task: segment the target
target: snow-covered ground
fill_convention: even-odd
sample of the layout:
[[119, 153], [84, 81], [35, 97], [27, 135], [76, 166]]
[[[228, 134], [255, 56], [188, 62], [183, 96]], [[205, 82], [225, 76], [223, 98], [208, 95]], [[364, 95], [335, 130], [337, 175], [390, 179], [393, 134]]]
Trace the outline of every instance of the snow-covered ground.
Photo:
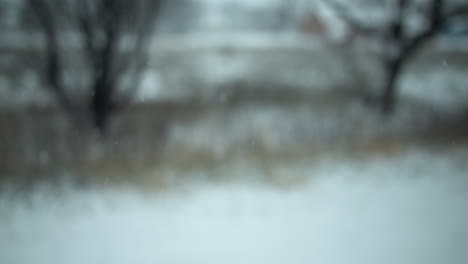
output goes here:
[[[38, 188], [26, 198], [3, 192], [0, 201], [0, 263], [8, 264], [101, 263], [291, 263], [400, 263], [417, 264], [440, 263], [461, 264], [468, 263], [468, 166], [466, 162], [468, 155], [465, 151], [434, 149], [410, 150], [400, 155], [365, 158], [350, 158], [335, 156], [324, 158], [319, 162], [297, 161], [274, 163], [271, 168], [261, 171], [248, 161], [217, 172], [231, 175], [229, 179], [242, 178], [243, 180], [197, 181], [163, 190], [147, 188], [111, 187], [80, 188], [64, 185], [60, 188]], [[259, 173], [274, 173], [286, 183], [292, 178], [303, 178], [294, 184], [266, 184], [257, 178]]]

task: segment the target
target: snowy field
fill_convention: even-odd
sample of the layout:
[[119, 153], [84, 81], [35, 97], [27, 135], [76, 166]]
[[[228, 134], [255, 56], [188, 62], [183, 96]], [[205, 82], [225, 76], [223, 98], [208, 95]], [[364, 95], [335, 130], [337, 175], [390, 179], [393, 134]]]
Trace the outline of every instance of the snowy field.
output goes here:
[[[15, 195], [6, 188], [0, 199], [0, 264], [105, 263], [264, 263], [394, 263], [423, 264], [440, 263], [461, 264], [468, 263], [468, 170], [466, 150], [447, 150], [435, 148], [413, 149], [399, 155], [382, 155], [371, 157], [348, 157], [332, 155], [313, 162], [307, 160], [273, 163], [270, 168], [261, 170], [249, 161], [218, 171], [231, 175], [222, 181], [194, 180], [162, 190], [149, 187], [75, 187], [65, 184], [58, 188], [40, 187], [25, 197]], [[274, 173], [284, 184], [266, 184], [255, 174]], [[186, 172], [186, 176], [196, 178], [195, 172]], [[286, 184], [295, 178], [295, 184]]]
[[[296, 42], [282, 41], [273, 47], [261, 45], [272, 40], [251, 39], [243, 45], [226, 45], [229, 39], [221, 38], [222, 42], [209, 40], [212, 46], [193, 40], [169, 50], [174, 40], [167, 40], [166, 49], [156, 54], [137, 95], [138, 102], [147, 103], [148, 109], [135, 107], [116, 119], [117, 135], [108, 141], [112, 146], [103, 154], [96, 151], [97, 165], [105, 168], [87, 171], [100, 184], [78, 185], [65, 182], [58, 185], [38, 185], [24, 192], [9, 185], [3, 185], [0, 194], [0, 264], [147, 263], [189, 264], [232, 263], [272, 264], [281, 263], [340, 263], [468, 264], [468, 171], [466, 143], [449, 138], [438, 146], [429, 146], [437, 128], [465, 135], [464, 125], [454, 126], [449, 121], [462, 111], [468, 98], [466, 87], [466, 51], [444, 50], [418, 59], [401, 79], [401, 103], [396, 114], [384, 123], [360, 101], [366, 83], [372, 84], [378, 74], [376, 58], [358, 49], [356, 53], [338, 52], [339, 47], [324, 49], [303, 39]], [[26, 111], [21, 119], [5, 114], [3, 120], [7, 140], [1, 143], [10, 148], [4, 158], [19, 157], [16, 166], [36, 168], [58, 166], [58, 157], [69, 155], [73, 159], [67, 126], [45, 111], [41, 114]], [[3, 89], [1, 98], [16, 98], [11, 102], [14, 106], [48, 98], [39, 89], [37, 76], [26, 68], [25, 72], [11, 72], [0, 78], [0, 87], [21, 87], [25, 89]], [[126, 169], [118, 153], [125, 153], [133, 159], [150, 161], [153, 171], [138, 172]], [[198, 103], [170, 111], [149, 103], [153, 100], [184, 102], [187, 98]], [[160, 144], [163, 154], [154, 159], [152, 149]], [[362, 152], [345, 151], [338, 146], [355, 146]], [[157, 142], [161, 126], [165, 131], [163, 145]], [[15, 60], [3, 60], [5, 69], [16, 69], [8, 63]], [[38, 173], [29, 171], [29, 179], [41, 178]], [[113, 180], [120, 177], [128, 180], [117, 184]], [[271, 157], [250, 158], [272, 153]], [[197, 162], [210, 164], [200, 167]], [[251, 157], [243, 152], [253, 152]]]

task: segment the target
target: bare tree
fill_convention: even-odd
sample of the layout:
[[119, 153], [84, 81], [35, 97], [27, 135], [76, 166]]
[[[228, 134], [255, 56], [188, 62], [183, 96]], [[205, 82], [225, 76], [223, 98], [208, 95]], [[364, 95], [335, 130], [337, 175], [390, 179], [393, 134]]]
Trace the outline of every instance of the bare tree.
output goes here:
[[[382, 56], [385, 77], [379, 98], [382, 114], [388, 114], [393, 111], [396, 103], [397, 81], [405, 66], [416, 52], [447, 27], [462, 21], [468, 21], [468, 2], [464, 0], [370, 0], [349, 1], [346, 5], [344, 1], [335, 0], [322, 0], [327, 4], [356, 32], [360, 32], [366, 36], [375, 38], [383, 49]], [[371, 13], [378, 17], [377, 22], [371, 19]]]
[[[86, 106], [86, 115], [101, 132], [105, 131], [110, 116], [123, 107], [132, 99], [132, 95], [139, 85], [142, 70], [146, 63], [152, 29], [156, 22], [163, 0], [27, 0], [27, 5], [36, 16], [39, 25], [45, 36], [46, 62], [45, 71], [46, 80], [53, 93], [63, 107], [75, 116], [82, 115], [82, 105]], [[86, 90], [78, 97], [76, 91], [80, 84]], [[78, 75], [73, 82], [69, 80], [72, 74]]]

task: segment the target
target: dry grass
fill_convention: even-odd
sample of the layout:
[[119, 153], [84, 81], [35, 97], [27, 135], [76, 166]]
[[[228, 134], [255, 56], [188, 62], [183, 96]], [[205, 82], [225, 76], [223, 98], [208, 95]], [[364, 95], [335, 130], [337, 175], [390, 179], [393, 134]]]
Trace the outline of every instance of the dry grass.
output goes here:
[[[220, 157], [211, 152], [204, 151], [192, 152], [166, 152], [137, 161], [107, 156], [102, 159], [81, 166], [81, 175], [88, 175], [88, 180], [94, 183], [117, 186], [124, 184], [131, 184], [147, 190], [164, 190], [169, 187], [182, 186], [190, 182], [208, 181], [213, 182], [257, 182], [282, 188], [287, 188], [300, 185], [311, 179], [300, 167], [305, 165], [312, 167], [326, 158], [337, 156], [363, 160], [380, 156], [391, 158], [402, 154], [413, 146], [408, 142], [402, 139], [392, 138], [380, 138], [364, 145], [350, 146], [340, 148], [328, 149], [318, 146], [304, 146], [273, 153], [258, 149], [253, 149], [233, 152]], [[297, 166], [298, 170], [294, 170]]]
[[[366, 139], [357, 131], [348, 136], [346, 130], [340, 131], [342, 138], [328, 139], [332, 141], [311, 140], [272, 150], [260, 144], [238, 145], [220, 155], [211, 149], [177, 144], [170, 148], [165, 148], [167, 129], [173, 122], [184, 123], [196, 123], [214, 111], [233, 111], [245, 105], [228, 105], [227, 109], [220, 105], [205, 105], [193, 102], [187, 105], [175, 103], [135, 105], [114, 120], [114, 132], [105, 141], [97, 142], [88, 138], [78, 138], [69, 125], [63, 123], [63, 116], [45, 111], [35, 111], [3, 113], [1, 131], [4, 135], [2, 145], [4, 157], [0, 174], [0, 178], [7, 180], [20, 176], [32, 182], [55, 177], [65, 172], [78, 177], [80, 182], [92, 182], [102, 184], [116, 184], [133, 183], [152, 186], [163, 186], [197, 178], [213, 180], [227, 180], [250, 179], [251, 175], [235, 175], [226, 173], [239, 167], [257, 171], [257, 180], [283, 185], [302, 182], [301, 176], [285, 177], [280, 173], [279, 164], [311, 163], [320, 161], [322, 157], [333, 155], [342, 155], [364, 159], [378, 155], [397, 156], [416, 143], [406, 134], [383, 133]], [[332, 99], [326, 103], [312, 106], [331, 108]], [[93, 157], [91, 150], [97, 146], [101, 152]], [[371, 129], [363, 123], [361, 127], [353, 127], [361, 131]], [[41, 153], [47, 153], [47, 161], [42, 160]], [[348, 122], [344, 115], [342, 119], [333, 122]], [[336, 103], [342, 105], [344, 99], [340, 98]]]

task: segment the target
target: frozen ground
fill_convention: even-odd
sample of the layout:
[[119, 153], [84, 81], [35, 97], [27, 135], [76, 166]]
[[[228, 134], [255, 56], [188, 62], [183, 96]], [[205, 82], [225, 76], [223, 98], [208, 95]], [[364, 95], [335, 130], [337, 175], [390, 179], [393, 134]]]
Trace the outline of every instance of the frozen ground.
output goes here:
[[[61, 188], [39, 188], [25, 199], [4, 191], [0, 199], [0, 264], [105, 263], [293, 263], [396, 263], [421, 264], [440, 263], [461, 264], [468, 263], [468, 177], [467, 152], [463, 150], [445, 150], [432, 148], [423, 150], [409, 150], [402, 154], [367, 158], [331, 156], [316, 162], [300, 161], [273, 163], [269, 169], [259, 170], [252, 162], [238, 163], [230, 169], [228, 163], [219, 173], [230, 174], [225, 178], [242, 180], [196, 181], [162, 191], [146, 187], [144, 192], [137, 188], [76, 188], [65, 185]], [[259, 173], [275, 173], [285, 184], [266, 184], [257, 178]], [[303, 180], [291, 185], [286, 184], [291, 178]], [[194, 172], [183, 172], [196, 179]]]

